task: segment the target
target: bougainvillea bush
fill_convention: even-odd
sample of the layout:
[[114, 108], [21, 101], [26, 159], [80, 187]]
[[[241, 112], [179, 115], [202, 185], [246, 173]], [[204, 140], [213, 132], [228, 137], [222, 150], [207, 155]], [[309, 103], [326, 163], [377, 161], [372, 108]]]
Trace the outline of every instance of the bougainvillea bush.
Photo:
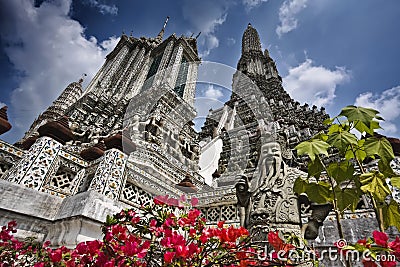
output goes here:
[[278, 257], [276, 253], [266, 258], [251, 241], [251, 237], [246, 229], [242, 227], [227, 226], [223, 222], [219, 222], [217, 226], [207, 226], [205, 218], [201, 215], [200, 211], [192, 207], [197, 204], [197, 199], [191, 199], [190, 204], [183, 195], [180, 200], [164, 196], [155, 198], [153, 203], [137, 209], [128, 209], [112, 216], [107, 216], [106, 222], [102, 228], [104, 235], [103, 241], [97, 240], [79, 243], [75, 248], [71, 249], [65, 247], [51, 248], [50, 243], [46, 242], [42, 244], [30, 240], [20, 241], [14, 238], [12, 234], [16, 232], [16, 222], [10, 222], [7, 226], [3, 226], [0, 235], [0, 267], [7, 266], [33, 266], [37, 267], [52, 266], [202, 266], [294, 266], [298, 264], [285, 257], [290, 250], [303, 249], [281, 239], [278, 232], [270, 232], [267, 237], [272, 249], [284, 251]]
[[354, 251], [358, 253], [362, 257], [358, 257], [362, 262], [364, 266], [369, 267], [375, 267], [379, 266], [386, 267], [396, 267], [398, 262], [400, 261], [400, 237], [396, 236], [394, 240], [390, 241], [388, 236], [386, 233], [374, 230], [371, 237], [359, 240], [354, 244], [350, 244], [341, 248], [344, 252], [349, 251]]

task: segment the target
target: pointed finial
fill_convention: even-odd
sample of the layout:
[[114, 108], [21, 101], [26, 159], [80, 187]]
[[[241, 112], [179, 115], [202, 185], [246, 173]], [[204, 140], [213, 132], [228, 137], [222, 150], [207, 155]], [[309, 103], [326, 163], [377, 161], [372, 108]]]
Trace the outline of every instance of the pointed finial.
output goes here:
[[130, 33], [130, 37], [133, 37], [133, 30], [131, 30]]
[[252, 27], [252, 25], [249, 21], [248, 26], [248, 27]]
[[163, 26], [163, 29], [165, 29], [167, 24], [170, 17], [168, 16], [167, 15], [165, 22]]
[[163, 27], [159, 33], [156, 38], [156, 42], [157, 41], [160, 43], [162, 41], [165, 29], [169, 19], [169, 16], [167, 16], [167, 17], [163, 26]]
[[196, 40], [201, 34], [201, 32], [199, 32], [195, 38]]
[[190, 38], [192, 38], [194, 34], [193, 32], [190, 36]]
[[87, 75], [86, 73], [83, 73], [81, 77], [78, 82], [78, 83], [82, 84], [83, 80], [84, 82], [84, 77], [88, 76]]

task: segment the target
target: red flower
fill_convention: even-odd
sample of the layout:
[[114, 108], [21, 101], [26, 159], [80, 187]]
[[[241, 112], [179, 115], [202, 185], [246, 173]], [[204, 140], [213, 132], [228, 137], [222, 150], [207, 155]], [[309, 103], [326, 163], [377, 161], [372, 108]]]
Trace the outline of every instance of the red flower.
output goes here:
[[171, 263], [175, 255], [175, 252], [172, 252], [168, 251], [164, 253], [164, 259], [165, 263]]
[[363, 259], [362, 262], [363, 266], [366, 267], [377, 267], [377, 264], [370, 258], [366, 258], [368, 259]]
[[278, 231], [274, 232], [270, 231], [272, 232], [269, 232], [267, 238], [268, 238], [268, 242], [271, 244], [274, 249], [274, 250], [279, 251], [282, 246], [283, 246], [284, 242], [280, 238], [278, 234]]
[[82, 242], [83, 243], [79, 243], [76, 247], [76, 252], [77, 250], [78, 254], [82, 255], [87, 253], [88, 252], [88, 248], [87, 244], [86, 244]]
[[49, 257], [50, 259], [53, 263], [60, 262], [62, 258], [62, 253], [61, 249], [57, 249], [55, 250], [50, 252]]
[[392, 250], [393, 250], [393, 254], [397, 257], [400, 257], [400, 240], [399, 236], [396, 236], [396, 239], [393, 241], [388, 243], [388, 247]]
[[385, 261], [387, 260], [383, 261], [381, 259], [380, 263], [382, 267], [396, 267], [396, 261]]
[[199, 201], [198, 198], [192, 197], [191, 199], [191, 203], [192, 207], [193, 207], [197, 206]]
[[223, 226], [225, 222], [226, 221], [219, 221], [217, 225], [219, 229], [220, 228], [223, 228]]
[[387, 245], [388, 237], [386, 233], [375, 230], [374, 232], [373, 230], [373, 237], [376, 244], [383, 247], [387, 247]]
[[162, 205], [166, 204], [168, 199], [168, 195], [164, 195], [166, 196], [156, 196], [153, 200], [154, 204], [157, 205]]
[[87, 241], [86, 243], [88, 247], [89, 254], [93, 255], [97, 253], [98, 253], [98, 251], [103, 244], [102, 242], [98, 240], [93, 240], [95, 241]]

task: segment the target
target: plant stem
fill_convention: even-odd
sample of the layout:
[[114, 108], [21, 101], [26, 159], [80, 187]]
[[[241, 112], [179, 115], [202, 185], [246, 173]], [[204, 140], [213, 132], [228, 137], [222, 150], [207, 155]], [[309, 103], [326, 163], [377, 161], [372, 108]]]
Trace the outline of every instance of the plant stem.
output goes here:
[[[328, 179], [332, 189], [333, 197], [333, 208], [335, 213], [337, 226], [338, 231], [340, 239], [344, 239], [344, 235], [341, 220], [341, 216], [340, 212], [338, 208], [337, 199], [336, 193], [334, 189], [334, 183], [332, 177], [329, 175], [326, 167], [322, 160], [317, 156], [321, 163], [324, 169], [327, 174]], [[346, 267], [350, 267], [351, 265], [350, 261], [347, 259], [346, 258], [345, 263]]]
[[[368, 193], [369, 196], [372, 201], [373, 206], [378, 224], [380, 231], [383, 232], [385, 231], [383, 223], [383, 217], [382, 208], [378, 207], [378, 206], [375, 199], [371, 193]], [[358, 166], [359, 166], [361, 173], [364, 174], [366, 173], [360, 161], [356, 156], [356, 152], [354, 151], [354, 147], [352, 143], [351, 145], [351, 149]]]
[[378, 223], [379, 229], [382, 232], [386, 231], [385, 230], [383, 223], [383, 212], [381, 207], [378, 207], [378, 206], [375, 199], [374, 198], [370, 192], [369, 195], [372, 201], [374, 210], [375, 210], [376, 218]]
[[332, 189], [333, 197], [333, 207], [336, 217], [337, 226], [339, 234], [340, 239], [344, 239], [343, 229], [342, 228], [340, 211], [338, 210], [337, 197], [334, 188], [334, 183], [332, 177], [329, 176], [328, 173], [327, 169], [325, 165], [321, 159], [317, 156], [322, 165], [324, 169], [327, 174], [328, 179]]

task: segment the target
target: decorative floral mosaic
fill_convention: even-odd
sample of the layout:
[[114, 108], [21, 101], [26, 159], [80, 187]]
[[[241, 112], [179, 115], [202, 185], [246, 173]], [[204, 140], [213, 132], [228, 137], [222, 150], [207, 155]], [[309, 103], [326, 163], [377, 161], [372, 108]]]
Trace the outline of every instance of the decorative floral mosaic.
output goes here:
[[93, 179], [89, 187], [89, 190], [93, 190], [113, 199], [118, 199], [124, 182], [124, 174], [127, 157], [125, 154], [116, 149], [113, 149], [106, 151], [96, 171]]
[[47, 174], [52, 167], [62, 146], [61, 144], [48, 137], [42, 137], [38, 139], [26, 153], [24, 157], [14, 166], [10, 170], [5, 178], [6, 180], [23, 185], [33, 189], [39, 190], [41, 187]]

